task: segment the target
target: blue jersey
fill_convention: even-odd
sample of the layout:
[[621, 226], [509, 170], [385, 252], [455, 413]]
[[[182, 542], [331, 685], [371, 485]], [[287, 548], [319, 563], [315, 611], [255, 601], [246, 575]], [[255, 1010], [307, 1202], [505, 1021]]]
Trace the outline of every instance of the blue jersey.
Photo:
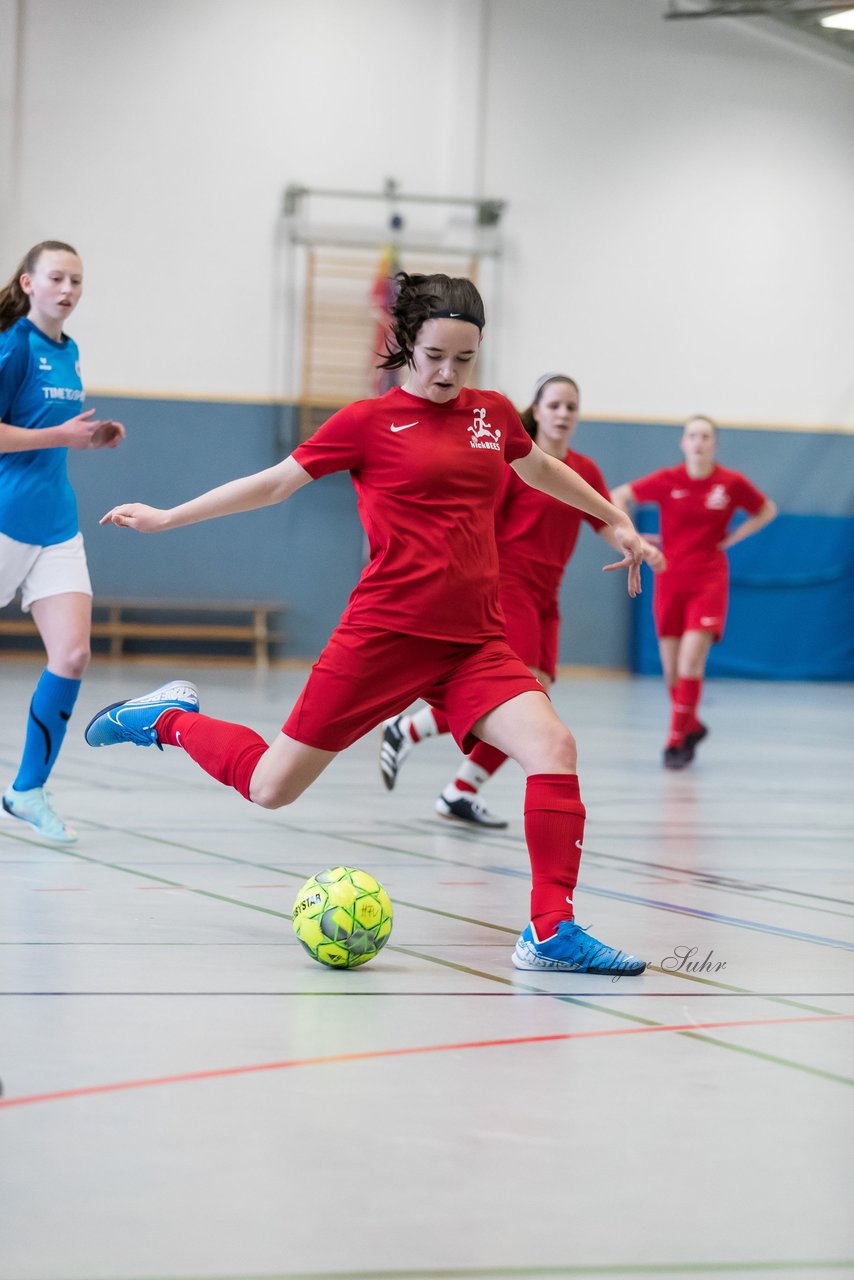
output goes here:
[[[85, 398], [80, 376], [78, 347], [69, 337], [56, 343], [24, 316], [0, 336], [0, 422], [33, 430], [60, 425], [81, 412]], [[76, 499], [67, 476], [67, 448], [58, 448], [0, 453], [0, 532], [18, 541], [45, 547], [66, 541], [79, 532]]]

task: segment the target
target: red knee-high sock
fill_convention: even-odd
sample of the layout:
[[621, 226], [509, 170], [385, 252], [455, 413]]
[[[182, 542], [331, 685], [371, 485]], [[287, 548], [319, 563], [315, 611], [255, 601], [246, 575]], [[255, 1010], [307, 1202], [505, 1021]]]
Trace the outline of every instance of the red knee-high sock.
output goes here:
[[251, 779], [260, 757], [268, 750], [268, 743], [253, 730], [244, 726], [214, 719], [197, 713], [172, 709], [162, 714], [157, 721], [157, 735], [161, 744], [179, 746], [209, 774], [218, 781], [235, 789], [248, 800]]
[[672, 713], [668, 746], [682, 745], [686, 733], [695, 730], [698, 724], [696, 713], [702, 690], [702, 679], [690, 679], [686, 677], [680, 677], [674, 689], [672, 700]]
[[531, 920], [541, 941], [555, 933], [559, 921], [573, 919], [572, 897], [577, 881], [582, 848], [586, 810], [581, 800], [577, 775], [553, 774], [537, 774], [528, 776], [525, 799], [525, 832], [532, 869]]
[[478, 742], [467, 758], [462, 762], [452, 785], [459, 791], [476, 794], [481, 786], [489, 779], [508, 758], [506, 754], [484, 742]]

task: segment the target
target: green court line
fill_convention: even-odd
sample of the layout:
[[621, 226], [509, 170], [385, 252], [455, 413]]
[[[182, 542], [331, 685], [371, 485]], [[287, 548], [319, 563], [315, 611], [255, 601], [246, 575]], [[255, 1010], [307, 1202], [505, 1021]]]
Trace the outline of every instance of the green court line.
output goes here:
[[236, 898], [187, 885], [181, 882], [97, 858], [74, 850], [64, 848], [58, 851], [67, 856], [97, 866], [108, 868], [126, 874], [161, 884], [167, 887], [180, 889], [189, 893], [233, 905], [237, 905], [264, 914], [291, 921], [292, 917], [290, 912], [284, 913]]
[[[274, 864], [259, 862], [198, 847], [184, 842], [144, 833], [133, 832], [103, 824], [96, 824], [104, 831], [119, 831], [151, 843], [192, 852], [217, 860], [256, 870], [263, 870], [304, 883], [308, 877], [301, 872], [290, 871]], [[397, 904], [428, 914], [497, 931], [512, 936], [516, 936], [517, 929], [396, 898]], [[194, 890], [180, 883], [162, 880], [162, 882], [192, 892], [245, 906], [263, 913], [290, 920], [292, 915], [202, 890]], [[691, 974], [673, 973], [667, 976], [739, 994], [757, 994], [743, 988]], [[769, 996], [757, 996], [773, 1002], [815, 1013], [831, 1014], [835, 1011], [801, 1002], [787, 997]], [[159, 879], [151, 873], [143, 873], [88, 857], [70, 850], [60, 850], [75, 856], [146, 878]], [[314, 831], [304, 828], [288, 827], [299, 834], [318, 835], [348, 843], [358, 843], [347, 836]], [[432, 855], [423, 855], [431, 861], [472, 869], [471, 864]], [[404, 854], [408, 852], [388, 846], [380, 846], [385, 850]], [[387, 944], [389, 952], [401, 951], [399, 945]], [[651, 970], [663, 972], [659, 966], [650, 965]]]
[[164, 1275], [132, 1278], [132, 1280], [548, 1280], [552, 1277], [642, 1276], [695, 1275], [781, 1274], [787, 1272], [802, 1272], [810, 1275], [817, 1271], [854, 1271], [854, 1259], [828, 1260], [804, 1260], [729, 1262], [688, 1261], [677, 1263], [638, 1263], [578, 1264], [514, 1267], [470, 1267], [364, 1270], [260, 1273], [254, 1275], [193, 1277]]
[[[282, 919], [291, 919], [290, 915], [210, 891], [187, 886], [160, 876], [130, 868], [67, 849], [61, 849], [63, 854], [90, 864], [100, 866], [190, 892], [199, 896], [242, 907]], [[838, 1083], [854, 1085], [854, 1079], [836, 1075], [808, 1065], [692, 1032], [678, 1032], [677, 1034], [745, 1054], [752, 1057]], [[530, 991], [539, 992], [545, 990], [511, 978], [504, 978], [399, 945], [387, 944], [389, 951], [416, 957], [428, 962], [510, 987], [521, 987]], [[664, 1025], [657, 1020], [645, 1018], [599, 1005], [592, 1000], [555, 993], [554, 997], [558, 1002], [574, 1004], [609, 1016], [643, 1025]], [[155, 838], [155, 842], [170, 844], [183, 848], [193, 848], [179, 843]], [[214, 855], [228, 861], [245, 862], [229, 855]], [[815, 1012], [833, 1013], [833, 1011], [809, 1009]], [[297, 877], [299, 873], [285, 872], [289, 876]]]
[[[697, 878], [691, 877], [690, 883], [701, 883], [703, 887], [734, 896], [763, 901], [793, 909], [807, 910], [849, 919], [854, 918], [854, 913], [814, 906], [810, 903], [794, 903], [734, 885], [719, 885]], [[383, 852], [389, 851], [405, 856], [444, 865], [461, 867], [472, 871], [472, 863], [440, 856], [417, 850], [409, 850], [351, 834], [322, 833], [329, 839], [333, 839]], [[595, 850], [585, 848], [585, 858], [621, 861], [637, 873], [649, 876], [656, 874], [648, 868], [657, 864], [637, 863], [632, 860], [600, 853]], [[479, 843], [506, 850], [507, 845], [525, 848], [522, 837], [511, 837], [509, 841], [499, 842], [481, 835]], [[314, 831], [288, 823], [286, 828], [299, 834], [314, 835]], [[682, 869], [671, 868], [684, 874], [691, 874]], [[578, 887], [584, 893], [584, 884]], [[453, 838], [455, 833], [446, 833]]]
[[[813, 1066], [721, 1040], [703, 1033], [685, 1030], [675, 1034], [734, 1051], [781, 1066], [788, 1067], [824, 1079], [854, 1087], [854, 1079], [828, 1072]], [[418, 952], [406, 947], [397, 947], [398, 951], [403, 951], [427, 962], [458, 970], [480, 978], [539, 993], [544, 989], [531, 986], [516, 979], [498, 977], [445, 959]], [[571, 1004], [605, 1014], [615, 1018], [646, 1026], [658, 1026], [663, 1025], [659, 1020], [609, 1008], [596, 1003], [595, 998], [578, 997], [554, 993], [554, 999], [558, 1002]], [[627, 982], [632, 979], [620, 979]]]

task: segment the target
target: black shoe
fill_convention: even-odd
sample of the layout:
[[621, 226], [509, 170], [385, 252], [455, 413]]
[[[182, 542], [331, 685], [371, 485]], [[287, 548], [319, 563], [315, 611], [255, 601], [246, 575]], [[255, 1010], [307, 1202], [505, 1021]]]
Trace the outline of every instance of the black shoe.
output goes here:
[[700, 723], [698, 729], [685, 735], [685, 746], [695, 749], [700, 742], [708, 736], [709, 730], [706, 726]]
[[435, 810], [441, 817], [457, 820], [472, 825], [498, 829], [503, 829], [508, 826], [508, 822], [489, 811], [483, 804], [473, 797], [463, 796], [453, 799], [447, 799], [444, 795], [440, 795], [435, 803]]
[[404, 718], [402, 714], [385, 722], [382, 726], [379, 760], [382, 777], [387, 790], [393, 790], [401, 765], [414, 744], [408, 734], [401, 729], [401, 722]]
[[688, 744], [687, 739], [682, 745], [666, 747], [663, 754], [664, 768], [671, 770], [681, 770], [691, 763], [694, 757], [694, 748]]

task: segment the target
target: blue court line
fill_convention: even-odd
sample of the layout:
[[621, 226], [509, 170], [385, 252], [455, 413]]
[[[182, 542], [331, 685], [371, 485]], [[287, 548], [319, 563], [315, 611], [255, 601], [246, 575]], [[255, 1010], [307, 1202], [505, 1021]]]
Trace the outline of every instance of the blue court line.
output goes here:
[[[854, 951], [854, 942], [830, 938], [744, 919], [688, 907], [618, 891], [596, 888], [588, 884], [579, 884], [581, 892], [656, 908], [682, 915], [706, 919], [767, 934], [771, 934], [846, 950]], [[530, 872], [507, 867], [493, 866], [484, 866], [480, 870], [529, 880]]]

